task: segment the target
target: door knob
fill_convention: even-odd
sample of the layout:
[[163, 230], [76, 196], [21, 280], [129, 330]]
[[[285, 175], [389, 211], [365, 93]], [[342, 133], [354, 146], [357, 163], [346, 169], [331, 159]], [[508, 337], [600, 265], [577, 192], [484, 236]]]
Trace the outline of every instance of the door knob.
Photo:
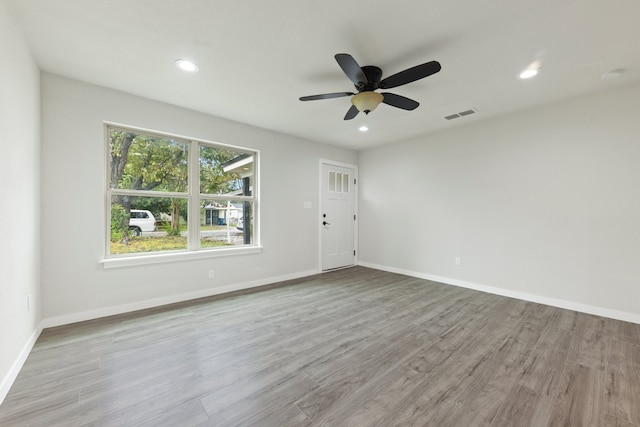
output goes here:
[[326, 221], [322, 221], [324, 222], [322, 223], [324, 226], [329, 225], [331, 224]]

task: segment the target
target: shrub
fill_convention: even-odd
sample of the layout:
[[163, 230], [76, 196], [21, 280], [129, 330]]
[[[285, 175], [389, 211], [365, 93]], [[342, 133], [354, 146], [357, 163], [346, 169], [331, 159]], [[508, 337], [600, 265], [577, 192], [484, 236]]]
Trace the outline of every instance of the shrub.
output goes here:
[[126, 210], [121, 205], [113, 204], [111, 211], [111, 221], [110, 225], [111, 235], [111, 241], [118, 242], [122, 240], [125, 235], [128, 225], [128, 220]]

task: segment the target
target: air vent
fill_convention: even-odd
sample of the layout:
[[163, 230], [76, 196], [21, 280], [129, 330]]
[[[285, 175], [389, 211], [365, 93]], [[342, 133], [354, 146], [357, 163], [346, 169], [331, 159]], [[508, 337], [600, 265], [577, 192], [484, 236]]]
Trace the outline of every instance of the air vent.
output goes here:
[[471, 109], [460, 112], [443, 117], [447, 120], [452, 120], [457, 118], [467, 116], [475, 113], [478, 111], [475, 109]]

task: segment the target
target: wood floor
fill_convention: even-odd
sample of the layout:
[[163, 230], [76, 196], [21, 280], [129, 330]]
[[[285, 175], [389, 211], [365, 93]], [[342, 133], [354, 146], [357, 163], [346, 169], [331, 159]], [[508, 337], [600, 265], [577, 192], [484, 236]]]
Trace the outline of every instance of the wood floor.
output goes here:
[[0, 426], [438, 426], [640, 426], [640, 325], [593, 316], [360, 267], [356, 267], [289, 282], [261, 291], [207, 299], [45, 330], [0, 409]]

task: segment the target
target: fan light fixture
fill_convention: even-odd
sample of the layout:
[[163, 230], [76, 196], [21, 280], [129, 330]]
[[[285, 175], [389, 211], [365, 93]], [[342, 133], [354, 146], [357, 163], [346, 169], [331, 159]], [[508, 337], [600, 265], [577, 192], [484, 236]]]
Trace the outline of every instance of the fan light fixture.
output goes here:
[[353, 96], [351, 100], [352, 104], [361, 112], [363, 112], [366, 114], [376, 109], [378, 105], [382, 102], [384, 98], [382, 94], [372, 91], [363, 91]]
[[344, 116], [344, 120], [352, 120], [361, 112], [367, 114], [376, 109], [381, 102], [393, 107], [409, 111], [416, 109], [420, 104], [416, 101], [403, 96], [388, 92], [380, 93], [375, 92], [376, 88], [384, 90], [404, 85], [437, 73], [441, 70], [441, 65], [436, 61], [427, 62], [405, 70], [382, 79], [382, 71], [379, 67], [371, 65], [360, 67], [351, 55], [344, 53], [338, 53], [334, 56], [341, 69], [353, 84], [359, 93], [349, 92], [336, 92], [300, 97], [299, 101], [307, 101], [338, 98], [343, 97], [350, 97], [352, 104]]

